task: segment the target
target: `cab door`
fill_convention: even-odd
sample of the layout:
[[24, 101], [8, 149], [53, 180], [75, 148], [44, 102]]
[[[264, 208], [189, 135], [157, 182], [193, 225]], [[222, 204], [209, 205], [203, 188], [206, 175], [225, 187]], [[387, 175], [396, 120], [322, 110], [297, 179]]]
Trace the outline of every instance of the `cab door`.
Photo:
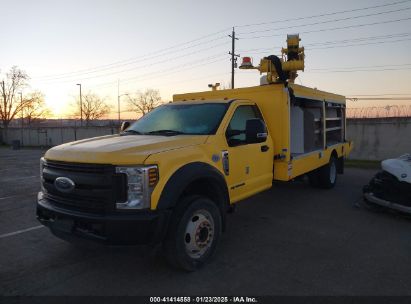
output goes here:
[[271, 187], [273, 176], [273, 145], [271, 137], [268, 135], [264, 142], [258, 143], [247, 143], [246, 138], [246, 126], [247, 120], [256, 118], [264, 120], [256, 104], [239, 104], [236, 107], [226, 128], [225, 133], [227, 149], [223, 155], [223, 162], [226, 162], [225, 171], [228, 184], [231, 201], [235, 202]]

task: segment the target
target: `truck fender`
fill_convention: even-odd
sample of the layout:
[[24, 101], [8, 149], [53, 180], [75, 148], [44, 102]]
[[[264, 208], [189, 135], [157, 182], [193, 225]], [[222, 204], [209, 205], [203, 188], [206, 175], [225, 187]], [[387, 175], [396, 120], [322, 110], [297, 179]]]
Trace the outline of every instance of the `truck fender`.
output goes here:
[[229, 205], [229, 200], [228, 189], [223, 175], [215, 168], [207, 163], [199, 162], [194, 162], [185, 165], [178, 169], [168, 180], [161, 194], [157, 208], [158, 210], [173, 209], [177, 204], [181, 196], [186, 192], [189, 187], [197, 182], [201, 182], [202, 180], [210, 186], [211, 186], [214, 191], [205, 191], [206, 187], [203, 187], [203, 193], [199, 193], [211, 198], [214, 202], [218, 204], [223, 220], [223, 224]]

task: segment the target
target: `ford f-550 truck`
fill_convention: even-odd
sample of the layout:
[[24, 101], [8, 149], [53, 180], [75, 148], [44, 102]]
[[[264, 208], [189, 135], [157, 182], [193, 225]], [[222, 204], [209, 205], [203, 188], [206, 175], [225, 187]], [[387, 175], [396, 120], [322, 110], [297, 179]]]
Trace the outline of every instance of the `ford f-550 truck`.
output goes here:
[[41, 160], [41, 191], [38, 195], [37, 212], [38, 220], [49, 228], [58, 237], [69, 240], [84, 239], [93, 240], [108, 244], [163, 244], [167, 258], [172, 264], [187, 270], [195, 270], [209, 260], [214, 252], [226, 222], [226, 215], [237, 202], [271, 187], [273, 180], [288, 181], [307, 174], [312, 185], [329, 189], [335, 185], [338, 173], [343, 173], [344, 159], [352, 149], [352, 143], [346, 140], [345, 111], [345, 97], [294, 84], [297, 69], [303, 69], [303, 49], [299, 47], [295, 36], [288, 36], [288, 49], [283, 49], [286, 57], [282, 59], [272, 56], [264, 57], [258, 67], [253, 67], [250, 58], [244, 58], [241, 68], [254, 68], [265, 74], [260, 86], [235, 89], [219, 90], [214, 86], [212, 91], [174, 95], [174, 101], [156, 108], [116, 135], [91, 138], [65, 144], [49, 149]]

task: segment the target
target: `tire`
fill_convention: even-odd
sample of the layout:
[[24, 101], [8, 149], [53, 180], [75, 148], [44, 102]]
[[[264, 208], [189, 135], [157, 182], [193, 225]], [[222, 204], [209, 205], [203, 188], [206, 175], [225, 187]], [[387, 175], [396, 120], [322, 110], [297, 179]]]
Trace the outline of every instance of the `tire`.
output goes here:
[[318, 184], [320, 188], [326, 189], [330, 189], [334, 187], [337, 181], [337, 159], [333, 156], [332, 155], [328, 164], [318, 169], [318, 179], [319, 183]]
[[178, 205], [173, 215], [164, 244], [164, 249], [166, 257], [169, 263], [175, 267], [181, 269], [188, 271], [194, 271], [200, 268], [209, 261], [215, 252], [222, 230], [222, 219], [220, 211], [216, 204], [208, 198], [201, 196], [190, 196], [183, 199]]
[[316, 188], [320, 187], [319, 186], [319, 169], [317, 169], [312, 171], [307, 174], [310, 186]]

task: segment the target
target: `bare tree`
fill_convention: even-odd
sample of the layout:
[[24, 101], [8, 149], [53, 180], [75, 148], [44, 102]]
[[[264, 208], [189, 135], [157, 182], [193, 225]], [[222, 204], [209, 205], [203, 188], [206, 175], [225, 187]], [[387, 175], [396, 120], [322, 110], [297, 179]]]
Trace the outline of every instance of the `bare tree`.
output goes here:
[[44, 95], [38, 91], [34, 91], [27, 96], [23, 98], [25, 106], [22, 110], [24, 118], [26, 118], [29, 125], [38, 120], [44, 119], [51, 114], [50, 110], [46, 105], [44, 99]]
[[25, 86], [27, 86], [27, 82], [29, 78], [27, 74], [23, 71], [19, 69], [14, 65], [6, 75], [6, 79], [0, 82], [0, 92], [1, 96], [0, 107], [0, 119], [4, 128], [8, 128], [10, 123], [16, 116], [26, 105], [26, 101], [21, 101], [18, 95]]
[[[104, 99], [93, 93], [89, 92], [82, 96], [82, 108], [83, 116], [86, 122], [86, 125], [89, 125], [91, 120], [96, 120], [101, 118], [105, 115], [109, 113], [111, 109], [110, 105], [106, 103]], [[80, 116], [80, 100], [77, 100], [76, 103], [77, 106], [76, 115]]]
[[138, 113], [144, 115], [146, 114], [162, 103], [160, 94], [159, 90], [151, 89], [147, 89], [143, 92], [139, 91], [133, 96], [128, 94], [128, 108], [130, 111]]

